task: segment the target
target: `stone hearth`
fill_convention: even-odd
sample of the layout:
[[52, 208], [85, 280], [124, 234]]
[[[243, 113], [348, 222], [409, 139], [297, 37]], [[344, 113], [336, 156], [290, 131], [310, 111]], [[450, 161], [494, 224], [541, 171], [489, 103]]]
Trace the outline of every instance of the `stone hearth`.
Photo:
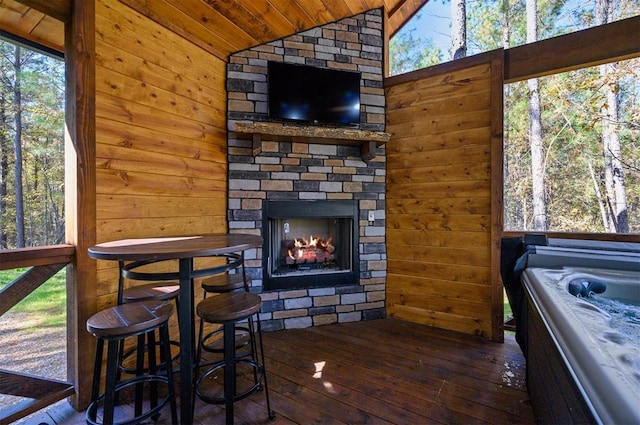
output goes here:
[[277, 61], [361, 72], [361, 130], [384, 131], [385, 109], [383, 86], [383, 26], [381, 10], [377, 9], [243, 51], [231, 56], [227, 70], [229, 191], [228, 219], [230, 231], [262, 235], [264, 201], [269, 200], [277, 201], [354, 200], [357, 204], [357, 280], [352, 284], [285, 290], [264, 291], [262, 251], [258, 249], [247, 262], [247, 271], [252, 279], [252, 291], [260, 293], [263, 299], [262, 323], [265, 330], [298, 328], [331, 323], [357, 321], [384, 317], [386, 269], [385, 222], [385, 146], [374, 146], [374, 152], [363, 160], [360, 146], [329, 139], [317, 142], [305, 140], [274, 139], [254, 141], [249, 135], [236, 133], [236, 123], [267, 122], [267, 61]]

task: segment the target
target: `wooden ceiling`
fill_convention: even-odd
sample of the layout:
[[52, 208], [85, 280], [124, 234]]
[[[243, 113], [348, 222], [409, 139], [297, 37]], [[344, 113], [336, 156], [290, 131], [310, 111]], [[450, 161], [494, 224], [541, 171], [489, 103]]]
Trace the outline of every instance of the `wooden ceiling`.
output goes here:
[[[63, 20], [68, 14], [61, 15], [59, 9], [48, 10], [45, 6], [54, 6], [56, 1], [42, 1], [43, 8], [37, 9], [23, 4], [15, 0], [0, 0], [0, 30], [11, 34], [20, 38], [34, 43], [39, 44], [51, 49], [62, 52], [64, 44], [64, 25]], [[69, 5], [64, 6], [68, 11]]]
[[[138, 12], [192, 41], [219, 58], [226, 60], [229, 55], [238, 51], [372, 9], [383, 7], [388, 17], [387, 31], [392, 35], [429, 0], [203, 0], [119, 0]], [[63, 51], [64, 39], [64, 22], [70, 18], [72, 0], [0, 0], [0, 30], [59, 51]]]

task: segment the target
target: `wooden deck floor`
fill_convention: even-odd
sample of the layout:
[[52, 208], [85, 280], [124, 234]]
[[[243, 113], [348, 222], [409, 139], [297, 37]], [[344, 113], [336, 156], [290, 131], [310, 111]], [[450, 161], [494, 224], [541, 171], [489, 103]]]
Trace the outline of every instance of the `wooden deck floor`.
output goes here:
[[[264, 333], [271, 404], [276, 413], [274, 421], [268, 421], [263, 393], [257, 393], [236, 404], [236, 424], [502, 424], [535, 424], [524, 380], [525, 373], [524, 360], [519, 348], [511, 336], [502, 344], [391, 319], [378, 320], [268, 333]], [[67, 424], [71, 425], [84, 423], [84, 413], [75, 413], [66, 403], [32, 419], [30, 423]], [[196, 405], [196, 423], [208, 425], [224, 423], [224, 407], [208, 405], [198, 401]], [[162, 414], [161, 423], [169, 423], [168, 414]]]

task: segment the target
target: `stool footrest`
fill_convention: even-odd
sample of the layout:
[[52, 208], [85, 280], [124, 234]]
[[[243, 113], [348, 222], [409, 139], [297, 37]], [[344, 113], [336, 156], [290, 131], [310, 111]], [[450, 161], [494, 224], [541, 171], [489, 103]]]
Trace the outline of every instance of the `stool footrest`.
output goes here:
[[[94, 366], [91, 401], [85, 415], [87, 424], [98, 425], [98, 410], [102, 410], [101, 423], [105, 425], [130, 425], [142, 423], [150, 419], [157, 420], [160, 410], [169, 402], [171, 409], [171, 424], [178, 424], [176, 399], [175, 395], [169, 334], [169, 320], [172, 313], [172, 306], [164, 301], [144, 301], [114, 306], [96, 313], [87, 320], [87, 330], [97, 338]], [[137, 348], [135, 376], [127, 379], [121, 379], [120, 359], [124, 349], [124, 340], [132, 335], [137, 337]], [[136, 387], [133, 391], [135, 404], [133, 415], [128, 414], [119, 422], [115, 422], [116, 408], [121, 392], [130, 387]], [[100, 394], [105, 343], [107, 341], [106, 354], [106, 365], [104, 391]], [[166, 396], [160, 397], [158, 384], [163, 390], [166, 386]], [[160, 348], [159, 358], [162, 368], [158, 367], [156, 347]], [[145, 387], [148, 387], [148, 402], [145, 403]], [[159, 334], [159, 340], [156, 344], [156, 330]], [[143, 404], [147, 405], [147, 410], [143, 411]]]
[[[126, 360], [133, 356], [137, 354], [138, 347], [133, 347], [123, 353], [119, 366], [120, 370], [128, 374], [136, 374], [136, 364], [130, 367], [125, 365]], [[159, 362], [157, 365], [157, 369], [162, 370], [166, 370], [166, 364], [163, 362]], [[178, 347], [180, 346], [178, 341], [170, 341], [170, 346]], [[177, 361], [179, 357], [179, 352], [173, 356], [171, 360], [173, 362]], [[150, 371], [146, 365], [142, 370], [143, 373], [147, 373]], [[156, 341], [155, 346], [160, 347], [162, 343], [161, 341]], [[145, 353], [147, 350], [147, 346], [145, 343]], [[176, 372], [176, 369], [173, 371]]]
[[[223, 329], [221, 328], [209, 333], [202, 338], [201, 346], [203, 351], [214, 353], [223, 353], [223, 340], [220, 338], [211, 342], [207, 342], [207, 340], [215, 336], [223, 333]], [[235, 326], [235, 345], [236, 349], [247, 346], [250, 342], [250, 330], [248, 327], [240, 326]]]
[[[264, 376], [264, 367], [255, 361], [247, 359], [235, 359], [236, 366], [240, 364], [248, 365], [256, 371], [257, 375], [253, 385], [247, 389], [233, 396], [233, 401], [235, 402], [244, 398], [258, 391], [262, 390], [262, 383]], [[201, 386], [204, 380], [217, 371], [225, 367], [225, 363], [222, 359], [221, 361], [216, 362], [202, 375], [197, 380], [195, 389], [198, 396], [203, 401], [213, 404], [224, 404], [228, 401], [224, 395], [217, 397], [205, 394], [201, 389]]]
[[[125, 389], [141, 383], [161, 383], [170, 386], [167, 376], [153, 375], [145, 375], [143, 376], [138, 376], [118, 382], [113, 392], [116, 394]], [[155, 407], [151, 408], [140, 415], [129, 418], [123, 422], [117, 422], [121, 425], [138, 423], [157, 415], [171, 399], [171, 395], [168, 395], [161, 399], [160, 399]], [[86, 421], [91, 425], [102, 425], [97, 420], [98, 407], [104, 402], [106, 395], [102, 393], [95, 401], [91, 402], [86, 411]]]

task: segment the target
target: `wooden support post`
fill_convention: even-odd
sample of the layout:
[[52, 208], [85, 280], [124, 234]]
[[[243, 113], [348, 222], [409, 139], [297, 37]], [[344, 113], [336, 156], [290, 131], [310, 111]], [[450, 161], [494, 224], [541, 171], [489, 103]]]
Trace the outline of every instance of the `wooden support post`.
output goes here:
[[377, 146], [375, 142], [371, 141], [367, 142], [364, 142], [360, 147], [360, 151], [362, 160], [367, 163], [376, 156], [376, 148]]
[[261, 134], [255, 132], [252, 136], [252, 148], [253, 156], [255, 156], [259, 155], [262, 151], [262, 141]]

